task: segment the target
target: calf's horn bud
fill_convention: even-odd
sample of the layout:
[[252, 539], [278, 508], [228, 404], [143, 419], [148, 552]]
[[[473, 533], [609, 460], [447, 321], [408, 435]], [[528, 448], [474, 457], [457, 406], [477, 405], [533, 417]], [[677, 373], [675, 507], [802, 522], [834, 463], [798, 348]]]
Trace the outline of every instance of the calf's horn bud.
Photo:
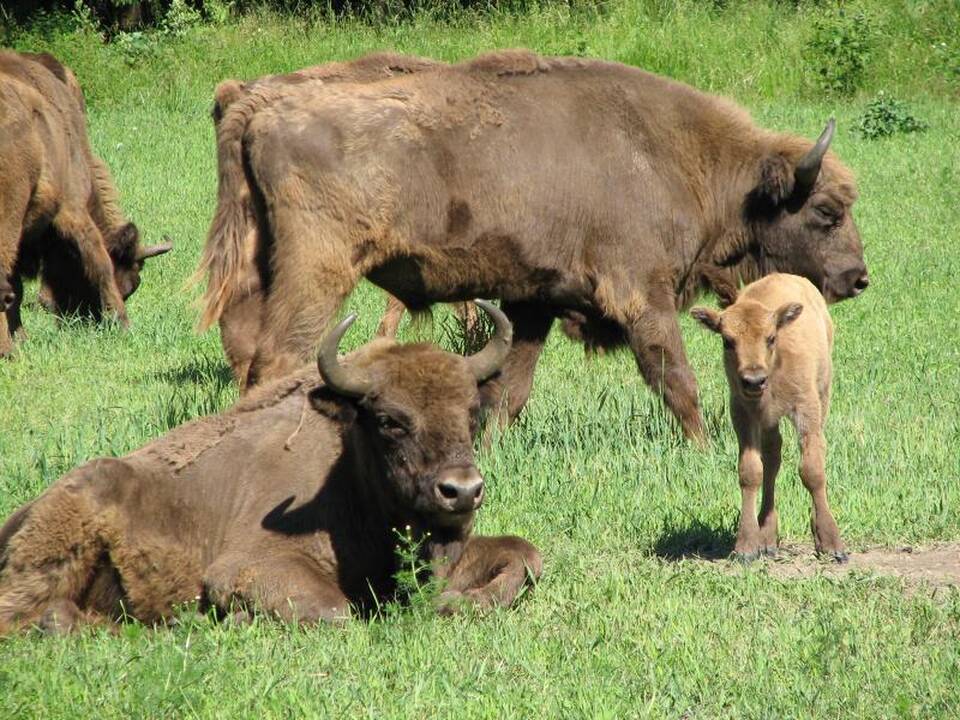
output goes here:
[[352, 313], [334, 327], [322, 342], [318, 354], [317, 362], [319, 372], [327, 387], [338, 394], [348, 397], [359, 398], [367, 394], [372, 388], [372, 383], [363, 373], [354, 368], [348, 368], [341, 365], [338, 360], [338, 346], [342, 337], [357, 318], [356, 313]]
[[800, 160], [795, 169], [795, 182], [798, 189], [809, 191], [813, 186], [819, 174], [823, 158], [829, 146], [835, 131], [835, 118], [830, 118], [824, 130], [811, 150]]
[[172, 250], [173, 246], [172, 242], [168, 236], [164, 235], [162, 243], [157, 245], [145, 247], [140, 249], [137, 254], [136, 259], [140, 261], [161, 255]]
[[482, 382], [498, 371], [505, 360], [512, 344], [512, 326], [509, 320], [501, 310], [486, 300], [476, 299], [474, 303], [489, 315], [495, 326], [495, 332], [483, 349], [466, 359], [476, 380]]

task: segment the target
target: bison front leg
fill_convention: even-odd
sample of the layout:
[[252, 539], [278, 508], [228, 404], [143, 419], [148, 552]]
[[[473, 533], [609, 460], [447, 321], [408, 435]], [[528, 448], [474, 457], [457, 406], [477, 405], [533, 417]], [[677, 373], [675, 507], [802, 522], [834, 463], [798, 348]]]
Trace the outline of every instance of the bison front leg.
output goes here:
[[773, 556], [778, 553], [778, 520], [775, 504], [775, 483], [781, 462], [782, 439], [778, 425], [763, 431], [761, 441], [763, 476], [763, 486], [761, 506], [758, 519], [760, 534], [760, 550], [762, 554]]
[[633, 321], [627, 324], [627, 333], [630, 346], [644, 380], [653, 389], [661, 393], [668, 407], [681, 424], [685, 436], [703, 447], [707, 444], [706, 434], [700, 412], [696, 379], [687, 361], [675, 312], [672, 305], [668, 312], [649, 308]]
[[384, 314], [376, 331], [376, 337], [396, 338], [398, 328], [405, 310], [405, 307], [401, 301], [390, 293], [387, 293], [387, 302]]
[[61, 210], [54, 219], [53, 226], [57, 233], [73, 242], [78, 250], [85, 273], [98, 290], [102, 315], [112, 316], [124, 327], [129, 327], [129, 322], [124, 302], [115, 281], [113, 261], [107, 251], [102, 235], [90, 216], [84, 211]]
[[[504, 302], [501, 308], [513, 324], [513, 342], [499, 376], [485, 383], [481, 389], [482, 403], [497, 420], [500, 427], [504, 427], [517, 417], [527, 402], [532, 387], [535, 368], [555, 315], [549, 306], [535, 303], [510, 303]], [[489, 432], [496, 425], [489, 423], [487, 441], [490, 437]]]
[[508, 607], [512, 605], [521, 589], [529, 583], [536, 582], [542, 573], [542, 558], [537, 548], [522, 538], [511, 536], [495, 537], [473, 537], [467, 543], [459, 560], [445, 573], [439, 573], [446, 578], [446, 586], [439, 599], [438, 610], [441, 614], [450, 614], [460, 609], [462, 605], [471, 605], [483, 610], [495, 607]]
[[224, 555], [208, 569], [203, 581], [205, 599], [226, 614], [241, 612], [250, 609], [271, 614], [287, 622], [309, 624], [321, 621], [339, 622], [350, 618], [349, 602], [333, 579], [322, 576], [317, 571], [315, 564], [296, 556], [264, 557], [255, 560], [250, 552]]

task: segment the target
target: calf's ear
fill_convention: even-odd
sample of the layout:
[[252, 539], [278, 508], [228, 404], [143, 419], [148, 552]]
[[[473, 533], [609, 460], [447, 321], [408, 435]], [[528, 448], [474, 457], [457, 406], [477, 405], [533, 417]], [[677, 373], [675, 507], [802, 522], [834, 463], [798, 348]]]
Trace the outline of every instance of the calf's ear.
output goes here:
[[775, 313], [776, 326], [778, 330], [793, 322], [801, 313], [804, 307], [799, 303], [794, 302], [781, 305]]
[[689, 314], [713, 332], [720, 332], [720, 314], [710, 308], [702, 307], [695, 307], [690, 310]]

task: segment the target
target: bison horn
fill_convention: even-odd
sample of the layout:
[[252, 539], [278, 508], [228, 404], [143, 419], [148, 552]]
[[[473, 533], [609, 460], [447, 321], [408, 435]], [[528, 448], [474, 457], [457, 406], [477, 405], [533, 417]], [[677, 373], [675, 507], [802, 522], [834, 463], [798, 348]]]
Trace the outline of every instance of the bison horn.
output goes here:
[[367, 394], [372, 388], [372, 382], [355, 368], [348, 368], [341, 365], [338, 360], [338, 346], [342, 337], [357, 318], [356, 314], [352, 313], [333, 328], [322, 342], [318, 354], [317, 360], [319, 372], [327, 387], [338, 394], [348, 397], [360, 398]]
[[509, 320], [501, 310], [488, 301], [477, 299], [474, 303], [486, 312], [492, 320], [495, 326], [495, 332], [483, 349], [473, 355], [468, 357], [467, 361], [477, 382], [482, 382], [498, 371], [502, 366], [511, 347], [512, 339], [512, 326]]
[[824, 130], [811, 150], [800, 160], [795, 169], [795, 181], [797, 189], [805, 191], [812, 189], [820, 171], [822, 161], [834, 134], [836, 124], [834, 118], [830, 118]]
[[139, 261], [158, 256], [166, 253], [172, 250], [173, 246], [172, 242], [169, 237], [165, 235], [161, 244], [142, 248], [138, 251], [136, 258]]

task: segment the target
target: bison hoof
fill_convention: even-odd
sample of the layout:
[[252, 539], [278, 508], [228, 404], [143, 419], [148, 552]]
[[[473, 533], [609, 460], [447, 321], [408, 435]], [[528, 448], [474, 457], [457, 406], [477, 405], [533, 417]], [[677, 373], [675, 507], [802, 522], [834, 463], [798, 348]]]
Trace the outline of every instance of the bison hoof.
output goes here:
[[779, 550], [778, 546], [774, 545], [768, 545], [762, 547], [760, 551], [762, 556], [774, 558], [778, 556]]
[[817, 553], [819, 558], [833, 561], [839, 564], [846, 564], [849, 560], [849, 554], [844, 550], [841, 549], [837, 550], [820, 551]]
[[760, 557], [759, 549], [754, 551], [737, 551], [733, 553], [732, 559], [737, 563], [745, 565], [752, 563]]

